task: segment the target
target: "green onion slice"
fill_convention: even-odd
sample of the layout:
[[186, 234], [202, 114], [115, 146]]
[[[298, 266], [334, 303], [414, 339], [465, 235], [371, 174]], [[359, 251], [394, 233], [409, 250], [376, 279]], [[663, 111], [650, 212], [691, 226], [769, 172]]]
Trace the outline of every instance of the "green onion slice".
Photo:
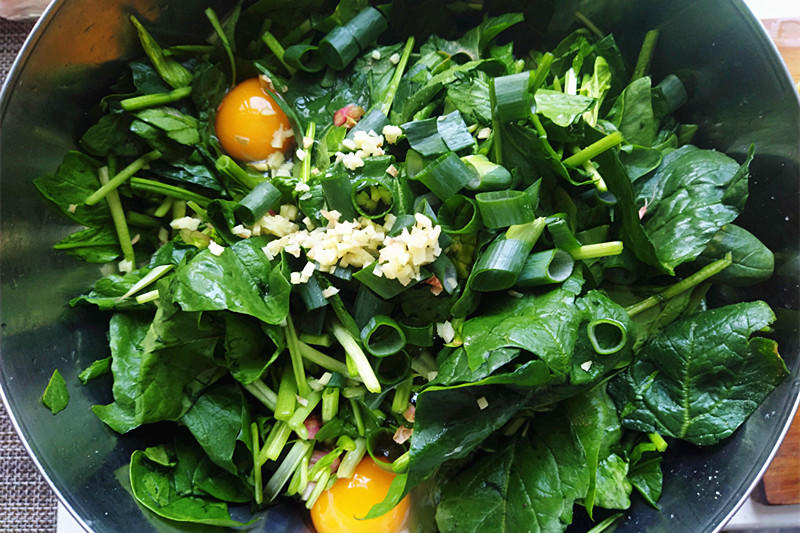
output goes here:
[[420, 326], [399, 323], [405, 335], [408, 346], [409, 345], [424, 347], [429, 347], [433, 346], [434, 329], [433, 324], [429, 324]]
[[389, 184], [377, 179], [371, 178], [365, 178], [355, 182], [351, 187], [351, 202], [357, 212], [361, 215], [369, 219], [375, 219], [380, 218], [392, 211], [394, 204], [394, 195], [392, 189]]
[[411, 357], [406, 351], [400, 351], [396, 353], [378, 360], [375, 369], [376, 376], [381, 383], [387, 386], [392, 386], [404, 380], [410, 375], [411, 369]]
[[286, 48], [283, 58], [286, 64], [290, 67], [310, 73], [315, 73], [321, 71], [325, 66], [318, 54], [319, 47], [306, 43], [289, 46], [290, 47]]
[[385, 315], [378, 315], [372, 317], [362, 329], [360, 333], [361, 340], [366, 350], [372, 355], [376, 357], [386, 357], [395, 354], [404, 348], [406, 344], [406, 339], [404, 331], [396, 321]]
[[281, 192], [269, 182], [263, 182], [259, 184], [241, 200], [235, 210], [235, 214], [238, 220], [247, 225], [252, 225], [271, 210], [275, 210], [280, 204], [282, 196]]
[[341, 215], [341, 220], [352, 220], [356, 218], [356, 211], [353, 205], [353, 186], [349, 176], [341, 165], [334, 165], [326, 173], [321, 180], [323, 193], [328, 209], [338, 211]]
[[319, 52], [326, 63], [335, 70], [340, 71], [345, 69], [358, 55], [362, 51], [372, 44], [388, 27], [388, 22], [381, 12], [371, 6], [360, 12], [352, 19], [342, 26], [337, 27], [322, 39], [319, 46]]
[[416, 179], [422, 183], [441, 200], [445, 200], [460, 191], [469, 180], [471, 176], [470, 171], [455, 153], [451, 152], [443, 155], [427, 166], [416, 176]]
[[533, 247], [543, 231], [545, 224], [543, 217], [526, 224], [513, 226], [504, 234], [497, 237], [487, 248], [477, 261], [473, 269], [469, 283], [470, 291], [485, 292], [504, 290], [514, 286], [523, 267]]
[[458, 194], [447, 199], [440, 208], [437, 215], [438, 221], [444, 231], [454, 234], [476, 233], [480, 227], [479, 218], [479, 211], [475, 200], [465, 196]]
[[499, 122], [508, 122], [527, 119], [534, 110], [534, 102], [531, 90], [534, 79], [534, 71], [528, 71], [517, 74], [497, 77], [492, 80], [495, 98], [494, 103], [494, 113]]
[[531, 222], [535, 217], [530, 195], [523, 191], [509, 190], [478, 193], [475, 197], [484, 226], [491, 229], [508, 227], [514, 225]]
[[401, 126], [406, 137], [411, 147], [424, 156], [433, 156], [442, 154], [449, 151], [458, 151], [473, 146], [474, 140], [467, 127], [459, 111], [456, 110], [445, 116], [431, 118], [409, 122]]
[[462, 160], [472, 172], [472, 177], [465, 186], [469, 191], [479, 192], [494, 191], [508, 189], [512, 183], [512, 175], [507, 169], [490, 161], [485, 155], [476, 154], [463, 157]]
[[523, 288], [527, 288], [550, 284], [563, 282], [571, 275], [573, 270], [575, 261], [569, 253], [559, 249], [553, 249], [535, 253], [528, 256], [516, 282], [516, 287]]
[[590, 342], [595, 352], [601, 355], [610, 355], [619, 352], [625, 345], [627, 341], [627, 332], [625, 326], [618, 321], [611, 319], [601, 319], [590, 322], [587, 326], [587, 334]]

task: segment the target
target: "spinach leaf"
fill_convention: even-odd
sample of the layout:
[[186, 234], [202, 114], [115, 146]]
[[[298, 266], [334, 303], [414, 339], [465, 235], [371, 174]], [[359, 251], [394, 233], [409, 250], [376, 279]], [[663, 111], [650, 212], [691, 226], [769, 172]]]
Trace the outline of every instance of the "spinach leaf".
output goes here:
[[64, 251], [69, 254], [80, 258], [87, 262], [94, 263], [108, 263], [120, 257], [121, 253], [116, 232], [109, 226], [87, 228], [71, 234], [54, 245], [54, 249]]
[[652, 146], [657, 136], [659, 123], [654, 114], [652, 103], [651, 81], [649, 77], [642, 77], [632, 82], [617, 99], [609, 115], [608, 119], [615, 124], [628, 143], [646, 146]]
[[524, 185], [530, 185], [540, 177], [548, 177], [570, 181], [570, 176], [559, 155], [550, 144], [544, 131], [540, 133], [533, 129], [523, 125], [511, 123], [501, 126], [500, 133], [502, 137], [503, 162], [505, 167], [514, 171]]
[[748, 167], [753, 156], [752, 148], [742, 166], [726, 155], [710, 150], [702, 150], [688, 144], [668, 154], [652, 178], [635, 184], [638, 200], [643, 201], [647, 209], [643, 222], [644, 228], [650, 240], [657, 245], [656, 252], [660, 262], [670, 270], [683, 262], [695, 260], [722, 226], [731, 222], [739, 215], [747, 198]]
[[331, 124], [336, 111], [350, 104], [356, 105], [366, 109], [370, 108], [371, 96], [369, 78], [364, 72], [355, 72], [347, 77], [339, 76], [330, 81], [325, 80], [318, 82], [313, 78], [300, 75], [293, 77], [290, 81], [288, 90], [284, 95], [287, 102], [292, 106], [304, 123], [314, 122], [319, 125]]
[[596, 480], [595, 505], [607, 509], [628, 509], [631, 503], [629, 497], [633, 487], [627, 477], [629, 469], [628, 463], [619, 456], [612, 453], [603, 459], [598, 466]]
[[153, 67], [147, 61], [131, 61], [129, 65], [134, 86], [139, 93], [143, 95], [157, 93], [163, 93], [168, 92], [173, 88], [165, 83]]
[[[391, 80], [397, 67], [391, 60], [393, 54], [402, 52], [403, 44], [393, 44], [386, 46], [379, 46], [371, 49], [355, 61], [353, 69], [356, 72], [363, 72], [367, 77], [367, 85], [369, 89], [370, 99], [369, 107], [371, 108], [384, 100], [386, 96]], [[374, 55], [376, 51], [378, 55]]]
[[636, 145], [625, 145], [620, 148], [619, 157], [620, 161], [624, 166], [630, 180], [634, 181], [648, 174], [657, 168], [662, 163], [662, 152], [659, 150]]
[[100, 202], [93, 206], [87, 206], [83, 203], [87, 197], [100, 187], [97, 172], [102, 165], [92, 158], [76, 151], [70, 151], [65, 156], [54, 175], [47, 175], [39, 177], [34, 180], [34, 185], [41, 194], [56, 205], [66, 217], [85, 226], [103, 226], [111, 223], [110, 213], [106, 202]]
[[201, 163], [196, 163], [188, 161], [174, 160], [167, 163], [159, 160], [149, 163], [148, 173], [180, 184], [188, 184], [195, 185], [216, 193], [223, 193], [223, 186], [212, 171], [205, 165]]
[[264, 242], [260, 239], [245, 239], [225, 249], [219, 257], [206, 250], [201, 251], [187, 263], [177, 268], [170, 290], [170, 297], [185, 311], [218, 311], [227, 310], [253, 316], [269, 324], [281, 324], [288, 314], [291, 287], [285, 265], [281, 259], [272, 265], [258, 246]]
[[732, 255], [732, 264], [724, 270], [715, 276], [714, 280], [734, 285], [749, 285], [768, 279], [772, 275], [774, 268], [774, 257], [772, 252], [756, 237], [745, 229], [733, 224], [726, 224], [715, 234], [704, 251], [697, 259], [699, 265], [704, 266], [722, 257], [729, 251]]
[[526, 295], [521, 298], [505, 298], [487, 307], [482, 314], [465, 322], [462, 330], [465, 350], [467, 354], [470, 368], [475, 370], [486, 361], [492, 351], [502, 348], [512, 347], [529, 351], [543, 360], [553, 372], [564, 374], [571, 368], [572, 355], [577, 336], [577, 329], [582, 317], [580, 312], [574, 304], [576, 295], [571, 291], [559, 288], [538, 296]]
[[264, 373], [275, 360], [285, 347], [285, 338], [283, 332], [276, 327], [269, 327], [271, 335], [267, 336], [262, 329], [262, 325], [257, 321], [244, 316], [225, 313], [222, 315], [225, 323], [225, 336], [224, 340], [226, 364], [234, 379], [244, 384], [249, 384], [256, 380], [261, 378]]
[[659, 508], [657, 502], [661, 496], [663, 480], [663, 475], [661, 467], [662, 458], [659, 454], [658, 456], [644, 458], [640, 461], [630, 466], [628, 474], [628, 479], [633, 487], [637, 490], [650, 505], [657, 509]]
[[122, 275], [112, 274], [96, 281], [94, 286], [88, 293], [70, 300], [70, 305], [74, 307], [80, 304], [84, 304], [97, 305], [100, 310], [143, 308], [140, 304], [136, 303], [135, 299], [131, 298], [120, 300], [129, 290], [149, 272], [150, 268], [144, 268]]
[[143, 451], [137, 450], [132, 453], [130, 465], [130, 476], [132, 491], [136, 499], [145, 507], [161, 517], [180, 522], [190, 522], [227, 527], [236, 527], [248, 525], [253, 522], [243, 523], [231, 518], [227, 503], [207, 498], [189, 495], [181, 495], [177, 488], [176, 471], [149, 460]]
[[238, 440], [250, 446], [252, 442], [250, 434], [250, 413], [241, 389], [236, 383], [218, 383], [211, 387], [198, 397], [194, 404], [182, 417], [181, 421], [190, 431], [213, 463], [233, 474], [238, 474], [238, 469], [234, 462], [234, 454]]
[[534, 95], [536, 106], [536, 112], [551, 120], [554, 124], [565, 128], [570, 126], [577, 118], [590, 109], [595, 102], [594, 98], [581, 95], [572, 95], [545, 89], [538, 89]]
[[655, 432], [689, 441], [698, 445], [711, 445], [732, 434], [756, 408], [769, 392], [785, 378], [787, 371], [774, 341], [759, 337], [749, 338], [753, 333], [771, 324], [775, 318], [768, 305], [762, 302], [737, 304], [705, 311], [671, 324], [642, 348], [638, 359], [625, 372], [612, 381], [609, 390], [617, 405], [625, 427], [644, 432]]
[[490, 103], [489, 84], [489, 78], [484, 72], [474, 71], [467, 79], [458, 81], [447, 85], [447, 105], [459, 111], [468, 122], [488, 126], [492, 123], [492, 115]]
[[164, 106], [165, 107], [149, 108], [134, 114], [140, 120], [165, 132], [167, 137], [183, 145], [192, 145], [197, 144], [200, 140], [200, 135], [198, 129], [198, 121], [194, 117], [185, 114], [176, 109]]
[[69, 393], [67, 389], [65, 380], [56, 368], [53, 372], [41, 398], [42, 403], [55, 415], [67, 407], [69, 400]]
[[90, 381], [109, 373], [111, 369], [111, 356], [105, 358], [99, 359], [93, 362], [77, 376], [84, 385]]
[[113, 389], [114, 403], [104, 406], [93, 406], [93, 410], [99, 418], [117, 432], [125, 433], [145, 423], [167, 420], [177, 420], [190, 408], [196, 396], [219, 376], [219, 370], [212, 358], [220, 333], [197, 314], [176, 312], [169, 309], [162, 302], [154, 318], [147, 314], [115, 314], [110, 321], [109, 335], [112, 358]]
[[142, 152], [141, 144], [135, 136], [130, 133], [131, 116], [123, 114], [106, 114], [101, 117], [98, 122], [89, 128], [80, 139], [79, 145], [91, 155], [102, 157], [113, 155], [125, 157], [135, 157]]
[[451, 56], [462, 54], [472, 61], [476, 61], [485, 57], [485, 51], [495, 38], [509, 28], [524, 21], [526, 17], [521, 13], [506, 13], [499, 16], [488, 18], [478, 26], [468, 31], [457, 42], [440, 40], [442, 50]]
[[569, 425], [551, 415], [541, 415], [532, 426], [529, 437], [517, 436], [503, 448], [493, 453], [481, 456], [458, 476], [446, 482], [442, 488], [441, 499], [436, 511], [436, 523], [442, 533], [459, 532], [510, 532], [523, 531], [540, 532], [563, 531], [572, 520], [573, 502], [586, 494], [589, 480], [585, 454], [580, 442]]

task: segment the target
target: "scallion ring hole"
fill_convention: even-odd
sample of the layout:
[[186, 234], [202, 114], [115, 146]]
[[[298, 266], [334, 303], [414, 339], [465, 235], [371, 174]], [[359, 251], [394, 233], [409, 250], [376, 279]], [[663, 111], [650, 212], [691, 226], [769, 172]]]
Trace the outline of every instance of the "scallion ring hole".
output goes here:
[[387, 428], [382, 428], [371, 433], [367, 439], [367, 451], [370, 456], [381, 469], [391, 472], [393, 472], [392, 466], [392, 462], [405, 452], [405, 448], [397, 443], [393, 440], [394, 432]]
[[388, 386], [395, 385], [409, 376], [411, 369], [411, 357], [404, 351], [400, 351], [390, 356], [384, 357], [379, 359], [375, 367], [375, 371], [379, 381], [384, 385]]
[[596, 353], [603, 355], [610, 355], [616, 353], [622, 349], [626, 343], [627, 339], [627, 334], [625, 326], [618, 321], [611, 319], [601, 319], [590, 322], [587, 326], [587, 335]]
[[478, 211], [474, 200], [462, 195], [456, 195], [447, 199], [441, 207], [438, 213], [438, 219], [440, 224], [445, 232], [453, 234], [468, 234], [477, 232], [478, 228]]
[[394, 198], [391, 190], [383, 184], [377, 181], [368, 179], [365, 179], [358, 182], [352, 189], [352, 202], [359, 214], [371, 219], [379, 218], [384, 216], [391, 211], [394, 204]]
[[361, 339], [367, 351], [372, 355], [376, 357], [386, 357], [395, 354], [404, 348], [406, 341], [405, 335], [401, 327], [397, 322], [385, 315], [376, 315], [370, 319], [361, 332]]
[[575, 262], [570, 254], [557, 248], [547, 268], [547, 276], [554, 282], [561, 282], [566, 280], [572, 274]]

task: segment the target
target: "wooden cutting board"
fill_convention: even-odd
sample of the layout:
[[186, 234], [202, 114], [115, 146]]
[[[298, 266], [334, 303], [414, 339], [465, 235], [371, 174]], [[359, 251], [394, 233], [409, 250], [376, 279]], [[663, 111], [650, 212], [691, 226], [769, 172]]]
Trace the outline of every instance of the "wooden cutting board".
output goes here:
[[[790, 430], [762, 480], [764, 497], [768, 504], [800, 504], [800, 410], [795, 416]], [[789, 19], [770, 19], [762, 21], [778, 47], [786, 63], [793, 78], [800, 88], [800, 17]]]

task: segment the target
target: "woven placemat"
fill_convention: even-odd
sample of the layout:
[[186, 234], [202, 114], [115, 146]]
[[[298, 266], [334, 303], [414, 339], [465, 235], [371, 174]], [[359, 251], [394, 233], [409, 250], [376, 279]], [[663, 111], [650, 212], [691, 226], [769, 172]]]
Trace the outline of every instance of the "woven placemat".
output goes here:
[[[56, 515], [57, 501], [54, 494], [32, 462], [14, 429], [1, 402], [0, 403], [0, 533], [31, 533], [54, 532], [56, 528]], [[32, 23], [24, 22], [12, 22], [0, 17], [0, 86], [2, 85], [17, 53], [32, 27]]]

